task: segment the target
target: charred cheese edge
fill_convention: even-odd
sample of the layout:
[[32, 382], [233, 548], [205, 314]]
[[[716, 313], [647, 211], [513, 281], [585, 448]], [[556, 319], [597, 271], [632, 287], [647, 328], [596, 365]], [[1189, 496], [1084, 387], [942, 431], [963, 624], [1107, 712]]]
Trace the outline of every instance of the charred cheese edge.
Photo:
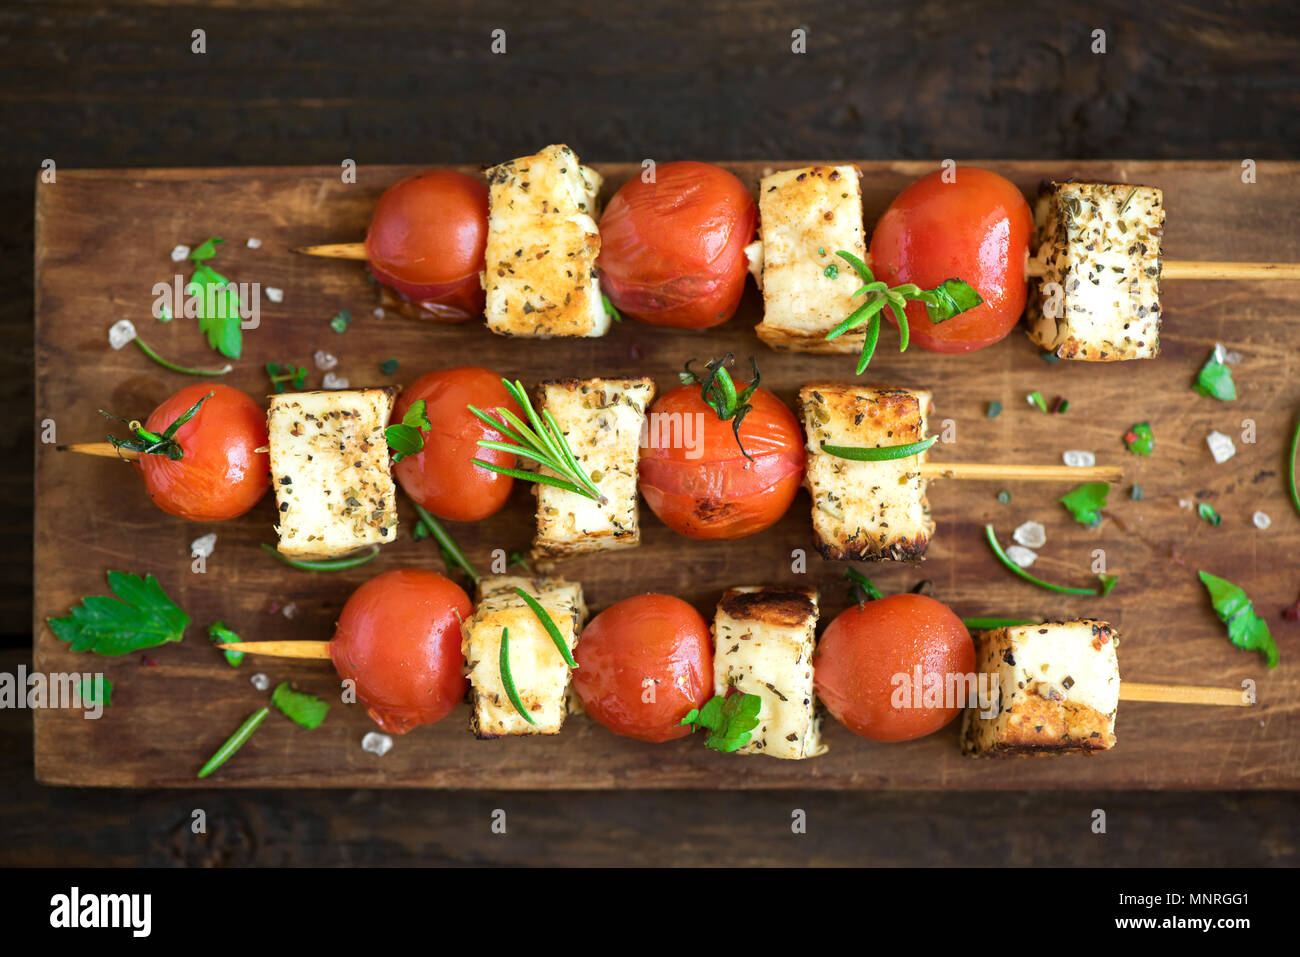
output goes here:
[[997, 691], [985, 712], [971, 707], [964, 712], [961, 736], [962, 752], [968, 755], [1025, 755], [1070, 752], [1089, 753], [1111, 749], [1116, 742], [1114, 730], [1119, 698], [1120, 680], [1117, 653], [1119, 634], [1106, 622], [1086, 619], [1000, 628], [975, 634], [977, 670], [997, 678]]
[[786, 759], [802, 759], [818, 756], [827, 750], [820, 736], [820, 718], [815, 705], [812, 657], [815, 650], [815, 632], [818, 615], [818, 596], [815, 589], [745, 586], [727, 590], [719, 602], [713, 624], [715, 694], [726, 695], [728, 687], [759, 696], [762, 703], [751, 740], [738, 751]]
[[285, 393], [271, 396], [268, 414], [269, 457], [277, 508], [278, 550], [287, 557], [322, 558], [339, 555], [369, 544], [394, 541], [398, 522], [388, 444], [385, 435], [398, 389], [397, 388]]
[[930, 392], [824, 382], [805, 385], [799, 392], [798, 403], [807, 439], [805, 484], [812, 498], [812, 520], [817, 548], [824, 559], [855, 561], [912, 561], [923, 557], [934, 529], [926, 494], [927, 482], [917, 469], [927, 454], [882, 462], [858, 462], [835, 457], [822, 450], [822, 444], [867, 447], [907, 444], [925, 439], [931, 402]]
[[605, 504], [572, 492], [539, 483], [533, 486], [537, 497], [537, 531], [532, 550], [537, 558], [559, 558], [587, 552], [639, 545], [638, 459], [647, 409], [655, 394], [655, 382], [647, 377], [622, 379], [571, 379], [541, 383], [538, 392], [538, 405], [554, 417], [576, 459], [605, 497]]
[[570, 147], [554, 144], [533, 156], [513, 160], [489, 169], [489, 218], [483, 282], [486, 293], [486, 317], [489, 330], [504, 335], [531, 337], [602, 337], [611, 325], [600, 292], [596, 264], [601, 245], [597, 224], [597, 198], [603, 179], [597, 172], [581, 165]]
[[[515, 586], [525, 589], [550, 614], [570, 650], [576, 647], [587, 613], [581, 585], [558, 578], [505, 576], [481, 580], [475, 612], [462, 626], [462, 648], [470, 684], [470, 726], [477, 737], [485, 739], [509, 735], [558, 734], [569, 710], [570, 670], [539, 618], [514, 591]], [[517, 711], [507, 695], [500, 671], [501, 632], [508, 628], [510, 639], [509, 656], [511, 676], [520, 699], [537, 724], [531, 724]]]
[[1157, 357], [1162, 312], [1159, 301], [1163, 227], [1165, 218], [1161, 189], [1144, 186], [1056, 182], [1045, 184], [1035, 206], [1037, 253], [1046, 273], [1034, 281], [1028, 298], [1027, 325], [1031, 340], [1062, 358], [1096, 362]]
[[[760, 339], [776, 350], [842, 353], [859, 352], [865, 332], [851, 332], [828, 342], [824, 337], [857, 307], [852, 294], [863, 284], [856, 272], [836, 254], [840, 249], [866, 259], [859, 170], [852, 165], [808, 167], [774, 173], [761, 179], [759, 191], [761, 249], [748, 253], [751, 263], [760, 263], [765, 317], [755, 329]], [[835, 266], [831, 277], [826, 274], [828, 266]]]

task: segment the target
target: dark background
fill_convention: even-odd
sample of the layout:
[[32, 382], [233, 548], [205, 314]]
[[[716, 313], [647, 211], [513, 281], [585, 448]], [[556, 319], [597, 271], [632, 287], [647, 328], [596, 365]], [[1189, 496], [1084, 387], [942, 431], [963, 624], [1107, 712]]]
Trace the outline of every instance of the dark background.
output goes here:
[[[1296, 159], [1300, 125], [1300, 10], [1295, 3], [869, 3], [761, 0], [575, 3], [225, 3], [219, 8], [157, 2], [0, 4], [0, 419], [0, 671], [31, 659], [31, 462], [38, 411], [32, 408], [32, 204], [41, 160], [52, 157], [60, 167], [184, 166], [495, 162], [565, 140], [588, 162], [641, 159], [1076, 158]], [[115, 792], [37, 787], [32, 778], [30, 713], [0, 710], [0, 863], [35, 865], [563, 863], [567, 864], [1290, 864], [1300, 861], [1300, 797], [1289, 793], [571, 793], [271, 791]], [[487, 824], [494, 807], [508, 810], [509, 837], [492, 837]], [[187, 828], [191, 808], [206, 809], [210, 833], [196, 839]], [[807, 836], [791, 836], [789, 813], [798, 806], [810, 814]], [[1109, 834], [1089, 833], [1092, 809], [1107, 810]], [[507, 54], [490, 55], [490, 31], [507, 30]], [[807, 30], [807, 54], [791, 54], [791, 30]], [[207, 32], [207, 54], [189, 52], [196, 27]], [[1090, 53], [1093, 29], [1106, 30], [1107, 53]]]

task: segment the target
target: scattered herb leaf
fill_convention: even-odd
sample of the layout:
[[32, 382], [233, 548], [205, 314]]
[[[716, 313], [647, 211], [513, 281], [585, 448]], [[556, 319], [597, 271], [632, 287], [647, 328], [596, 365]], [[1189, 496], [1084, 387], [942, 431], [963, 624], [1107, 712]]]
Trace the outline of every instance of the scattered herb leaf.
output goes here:
[[280, 364], [268, 362], [265, 367], [275, 394], [283, 394], [290, 383], [294, 389], [300, 390], [304, 388], [307, 371], [306, 367], [298, 367], [291, 364]]
[[330, 321], [330, 327], [337, 333], [344, 333], [352, 321], [350, 310], [345, 308], [339, 311]]
[[[222, 621], [216, 621], [208, 627], [208, 634], [210, 641], [220, 644], [242, 643], [242, 638], [230, 629]], [[242, 652], [223, 648], [223, 654], [228, 664], [232, 667], [238, 667], [246, 655]]]
[[1102, 521], [1101, 509], [1106, 508], [1109, 489], [1109, 484], [1103, 482], [1083, 483], [1059, 499], [1059, 500], [1079, 523], [1091, 528], [1099, 526]]
[[623, 322], [623, 317], [619, 311], [612, 303], [607, 295], [602, 295], [602, 301], [605, 312], [614, 322]]
[[385, 432], [387, 443], [394, 453], [393, 462], [399, 462], [406, 456], [416, 454], [423, 450], [424, 444], [422, 433], [432, 428], [426, 414], [427, 400], [419, 399], [412, 403], [403, 416], [401, 423], [387, 426]]
[[997, 417], [1001, 412], [1003, 407], [1000, 401], [989, 401], [986, 416], [991, 419]]
[[693, 731], [703, 727], [711, 732], [705, 743], [707, 747], [723, 752], [734, 752], [748, 743], [752, 736], [752, 731], [758, 724], [762, 701], [758, 695], [743, 693], [735, 693], [724, 696], [720, 695], [712, 697], [701, 709], [692, 709], [680, 723], [690, 726]]
[[1041, 392], [1035, 391], [1026, 395], [1027, 404], [1035, 405], [1046, 414], [1048, 410], [1045, 400]]
[[399, 367], [399, 360], [395, 358], [391, 358], [381, 362], [380, 367], [382, 374], [389, 376], [395, 374]]
[[1143, 489], [1140, 485], [1134, 484], [1131, 488], [1130, 492], [1131, 500], [1140, 501], [1144, 499], [1144, 493]]
[[240, 358], [242, 351], [241, 313], [239, 295], [228, 279], [205, 263], [216, 255], [216, 244], [223, 242], [221, 238], [211, 238], [192, 251], [188, 258], [195, 265], [185, 292], [194, 297], [199, 328], [206, 336], [211, 347], [232, 360]]
[[997, 498], [1000, 503], [1005, 505], [1010, 503], [1012, 497], [1010, 492], [1007, 490], [1003, 490], [998, 493]]
[[1197, 509], [1198, 516], [1204, 520], [1215, 526], [1221, 525], [1222, 519], [1215, 509], [1207, 503], [1202, 502], [1198, 504]]
[[1219, 351], [1217, 346], [1200, 371], [1194, 386], [1195, 390], [1202, 395], [1224, 401], [1232, 401], [1238, 397], [1230, 368], [1219, 360]]
[[1147, 422], [1134, 424], [1124, 436], [1124, 440], [1130, 452], [1144, 456], [1151, 456], [1154, 445], [1153, 432]]
[[272, 695], [272, 703], [290, 719], [301, 726], [312, 729], [320, 725], [329, 711], [329, 705], [313, 695], [293, 690], [287, 682], [282, 682], [275, 689]]
[[236, 731], [214, 754], [198, 773], [198, 778], [205, 778], [227, 761], [248, 739], [269, 713], [269, 707], [264, 706], [249, 716]]
[[1227, 627], [1229, 640], [1239, 648], [1257, 651], [1265, 658], [1267, 667], [1272, 668], [1277, 666], [1279, 658], [1278, 650], [1265, 621], [1255, 614], [1252, 603], [1242, 588], [1226, 580], [1203, 571], [1198, 571], [1198, 576], [1209, 594], [1216, 614]]

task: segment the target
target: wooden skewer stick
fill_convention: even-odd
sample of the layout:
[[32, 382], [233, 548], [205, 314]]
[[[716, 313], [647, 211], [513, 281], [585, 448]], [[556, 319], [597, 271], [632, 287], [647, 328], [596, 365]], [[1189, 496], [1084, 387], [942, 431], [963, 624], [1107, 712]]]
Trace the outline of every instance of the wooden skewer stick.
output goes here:
[[336, 243], [293, 248], [294, 252], [307, 255], [329, 258], [363, 261], [367, 259], [364, 243]]
[[62, 452], [71, 452], [99, 457], [120, 458], [134, 461], [139, 458], [139, 453], [133, 450], [125, 449], [119, 449], [107, 442], [94, 442], [92, 443], [79, 443], [56, 446], [56, 450]]
[[315, 659], [327, 659], [331, 657], [329, 649], [331, 643], [327, 641], [292, 640], [288, 641], [237, 642], [218, 644], [219, 649], [252, 654], [288, 658]]
[[1249, 706], [1253, 704], [1240, 688], [1198, 686], [1187, 686], [1121, 681], [1119, 696], [1120, 700], [1177, 703], [1224, 706]]
[[[1244, 262], [1164, 260], [1161, 267], [1161, 279], [1242, 280], [1300, 280], [1300, 263], [1264, 262], [1255, 263]], [[1045, 263], [1034, 257], [1030, 257], [1027, 264], [1027, 276], [1041, 278], [1045, 272]]]
[[1122, 466], [1105, 466], [1077, 467], [1061, 465], [1016, 465], [924, 462], [918, 468], [923, 478], [931, 479], [944, 478], [980, 480], [1039, 481], [1089, 481], [1121, 482], [1123, 477]]

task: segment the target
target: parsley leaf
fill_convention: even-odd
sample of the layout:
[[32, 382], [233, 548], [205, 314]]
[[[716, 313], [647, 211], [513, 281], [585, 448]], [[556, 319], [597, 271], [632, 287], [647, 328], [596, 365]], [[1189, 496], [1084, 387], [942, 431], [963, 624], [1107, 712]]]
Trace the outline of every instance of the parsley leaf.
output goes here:
[[1133, 453], [1144, 456], [1150, 456], [1154, 446], [1154, 439], [1152, 431], [1148, 423], [1144, 422], [1133, 425], [1124, 437], [1128, 450]]
[[330, 323], [331, 328], [337, 333], [343, 333], [351, 323], [352, 317], [349, 309], [341, 309], [331, 320]]
[[928, 316], [932, 323], [941, 323], [957, 315], [981, 305], [984, 301], [977, 291], [967, 283], [959, 279], [950, 278], [931, 290], [922, 292], [917, 298], [924, 302]]
[[1198, 374], [1194, 388], [1200, 394], [1223, 401], [1230, 401], [1238, 398], [1230, 368], [1220, 360], [1220, 350], [1217, 346]]
[[[241, 643], [242, 639], [239, 635], [231, 630], [222, 621], [216, 621], [208, 627], [208, 638], [214, 643], [220, 644]], [[223, 654], [228, 664], [232, 667], [238, 667], [245, 656], [244, 652], [227, 649], [223, 649]]]
[[288, 682], [283, 682], [274, 689], [271, 702], [289, 718], [299, 725], [311, 729], [318, 727], [327, 715], [330, 706], [313, 695], [295, 691], [289, 686]]
[[752, 736], [751, 732], [758, 724], [762, 700], [757, 694], [735, 693], [725, 696], [719, 695], [712, 698], [700, 709], [692, 709], [680, 723], [693, 729], [706, 728], [711, 732], [705, 743], [707, 747], [724, 752], [734, 752], [749, 742]]
[[1198, 576], [1209, 594], [1216, 614], [1227, 627], [1229, 640], [1238, 647], [1259, 652], [1265, 659], [1268, 668], [1277, 667], [1279, 657], [1278, 650], [1266, 623], [1254, 613], [1253, 604], [1242, 588], [1226, 580], [1203, 571], [1198, 571]]
[[613, 304], [607, 295], [602, 295], [602, 301], [605, 312], [613, 322], [623, 322], [623, 316]]
[[1106, 507], [1109, 489], [1109, 484], [1102, 482], [1083, 483], [1059, 499], [1076, 521], [1091, 528], [1099, 526], [1103, 520], [1100, 510]]
[[385, 433], [389, 447], [394, 451], [393, 462], [399, 462], [406, 456], [419, 453], [424, 447], [423, 436], [419, 433], [430, 430], [431, 426], [426, 414], [426, 400], [421, 399], [412, 403], [404, 415], [401, 424], [387, 426]]
[[306, 367], [297, 367], [291, 364], [280, 365], [269, 361], [265, 367], [274, 390], [276, 394], [283, 394], [286, 390], [287, 384], [291, 384], [295, 389], [300, 390], [304, 388], [307, 371]]
[[94, 678], [84, 679], [79, 683], [79, 694], [84, 705], [91, 707], [101, 704], [106, 707], [112, 704], [111, 698], [114, 684], [106, 677], [101, 676], [98, 680]]
[[1203, 502], [1198, 504], [1197, 511], [1199, 517], [1215, 526], [1219, 526], [1222, 520], [1221, 517], [1212, 506]]
[[877, 587], [863, 574], [856, 569], [850, 567], [845, 569], [845, 577], [850, 583], [850, 600], [860, 605], [868, 601], [881, 599], [883, 595]]
[[216, 244], [223, 242], [221, 238], [211, 238], [191, 252], [189, 258], [194, 264], [194, 270], [185, 291], [196, 299], [196, 313], [200, 330], [206, 334], [210, 347], [229, 358], [238, 359], [242, 351], [242, 339], [240, 305], [238, 294], [228, 279], [205, 263], [216, 255]]
[[164, 592], [154, 576], [149, 575], [142, 579], [134, 574], [109, 571], [107, 576], [110, 587], [116, 597], [88, 596], [65, 617], [47, 619], [50, 628], [59, 639], [70, 643], [70, 651], [88, 652], [109, 656], [120, 656], [139, 650], [181, 640], [190, 619]]

